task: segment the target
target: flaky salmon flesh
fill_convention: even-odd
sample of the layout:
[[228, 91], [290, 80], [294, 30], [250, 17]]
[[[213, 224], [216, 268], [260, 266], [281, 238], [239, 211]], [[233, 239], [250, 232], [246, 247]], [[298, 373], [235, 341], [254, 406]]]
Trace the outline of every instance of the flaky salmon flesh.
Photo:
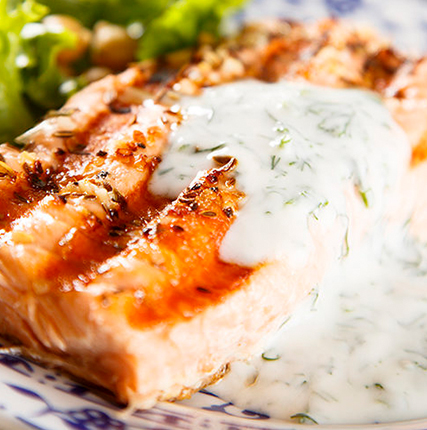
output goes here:
[[[190, 63], [176, 71], [168, 64], [151, 61], [133, 67], [118, 75], [105, 77], [73, 96], [61, 110], [49, 113], [44, 121], [18, 139], [19, 146], [6, 144], [0, 145], [0, 333], [21, 347], [22, 353], [62, 368], [81, 378], [110, 390], [120, 402], [144, 409], [153, 406], [157, 401], [183, 398], [221, 376], [230, 362], [246, 358], [258, 350], [265, 335], [274, 332], [320, 280], [342, 247], [342, 227], [312, 228], [314, 247], [306, 264], [297, 270], [286, 260], [245, 267], [222, 261], [219, 255], [220, 244], [239, 212], [244, 194], [239, 190], [233, 173], [238, 160], [229, 157], [198, 176], [174, 201], [150, 193], [147, 185], [167, 146], [170, 132], [184, 120], [176, 108], [182, 95], [197, 95], [203, 88], [250, 77], [272, 83], [283, 78], [334, 87], [370, 89], [380, 95], [409, 138], [412, 156], [400, 206], [415, 198], [427, 176], [427, 60], [406, 58], [372, 32], [330, 20], [308, 25], [275, 20], [247, 26], [237, 37], [216, 47], [200, 46]], [[354, 189], [346, 194], [355, 232], [369, 222], [368, 210]], [[422, 235], [426, 217], [427, 198], [419, 197], [413, 217], [414, 233]]]

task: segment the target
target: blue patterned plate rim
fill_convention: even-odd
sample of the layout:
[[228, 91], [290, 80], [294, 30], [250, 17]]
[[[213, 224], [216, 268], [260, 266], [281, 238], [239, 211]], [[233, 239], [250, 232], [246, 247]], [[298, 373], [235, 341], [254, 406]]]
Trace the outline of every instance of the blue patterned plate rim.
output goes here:
[[[25, 430], [29, 429], [48, 430], [131, 430], [135, 429], [180, 430], [209, 429], [222, 430], [306, 430], [316, 428], [322, 430], [427, 430], [427, 418], [402, 422], [360, 425], [323, 425], [295, 424], [278, 420], [250, 411], [243, 411], [207, 392], [197, 395], [203, 399], [202, 406], [192, 406], [188, 404], [161, 403], [153, 409], [126, 416], [115, 406], [97, 397], [86, 388], [69, 380], [58, 373], [50, 371], [23, 359], [0, 354], [0, 430]], [[390, 0], [386, 2], [379, 0], [253, 0], [238, 16], [238, 20], [250, 20], [274, 16], [306, 21], [331, 16], [366, 23], [388, 37], [401, 49], [409, 53], [427, 52], [427, 2], [423, 0]]]

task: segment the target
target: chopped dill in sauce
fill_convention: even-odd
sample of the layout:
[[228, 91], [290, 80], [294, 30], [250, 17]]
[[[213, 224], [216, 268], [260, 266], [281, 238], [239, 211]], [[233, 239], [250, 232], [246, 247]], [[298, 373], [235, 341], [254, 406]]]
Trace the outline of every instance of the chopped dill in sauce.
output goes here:
[[[174, 198], [202, 171], [218, 166], [216, 160], [233, 157], [239, 162], [235, 171], [236, 187], [246, 195], [238, 214], [221, 247], [221, 256], [224, 260], [250, 266], [288, 256], [297, 264], [304, 264], [312, 246], [308, 224], [309, 219], [330, 223], [337, 219], [345, 220], [347, 208], [343, 194], [345, 189], [358, 189], [362, 205], [380, 213], [385, 192], [396, 176], [394, 172], [399, 164], [399, 153], [405, 159], [403, 133], [391, 118], [386, 108], [371, 94], [363, 91], [323, 88], [304, 83], [277, 82], [272, 84], [253, 80], [246, 80], [204, 89], [200, 96], [184, 96], [180, 100], [183, 123], [172, 132], [168, 149], [150, 184], [150, 192]], [[343, 241], [347, 241], [346, 224], [342, 222]]]
[[270, 350], [261, 354], [262, 359], [266, 360], [267, 361], [274, 361], [280, 359], [280, 355], [276, 353], [277, 354], [272, 353], [272, 351]]
[[318, 422], [313, 418], [308, 415], [309, 414], [303, 413], [296, 413], [290, 417], [290, 419], [295, 420], [299, 423], [301, 424], [308, 423], [318, 424]]
[[[254, 357], [246, 364], [235, 363], [224, 380], [210, 389], [226, 401], [282, 419], [308, 423], [301, 414], [305, 414], [320, 424], [357, 424], [425, 418], [425, 399], [427, 395], [427, 347], [425, 335], [427, 328], [427, 245], [409, 237], [405, 226], [381, 226], [376, 227], [363, 243], [329, 273], [323, 283], [293, 315], [291, 319], [264, 345], [264, 353]], [[256, 383], [250, 386], [245, 385], [245, 374], [258, 374]], [[270, 361], [265, 359], [265, 353], [273, 355], [280, 358]]]
[[[383, 231], [368, 237], [358, 253], [352, 241], [354, 231], [345, 195], [352, 194], [360, 213], [369, 213], [377, 226], [394, 195], [391, 191], [404, 171], [405, 160], [409, 160], [409, 146], [402, 131], [394, 122], [379, 98], [368, 92], [317, 87], [306, 83], [278, 82], [274, 84], [247, 80], [205, 89], [200, 96], [180, 98], [183, 123], [172, 132], [168, 149], [150, 184], [150, 192], [174, 198], [202, 171], [216, 167], [220, 161], [234, 157], [238, 162], [234, 175], [237, 188], [245, 193], [245, 197], [221, 246], [221, 259], [248, 266], [284, 258], [293, 267], [303, 267], [313, 247], [312, 227], [323, 228], [338, 226], [342, 245], [335, 258], [337, 265], [328, 273], [324, 282], [312, 290], [305, 304], [283, 323], [278, 334], [266, 342], [263, 352], [248, 362], [234, 363], [226, 377], [211, 389], [223, 398], [245, 408], [299, 423], [360, 423], [421, 417], [425, 412], [424, 399], [427, 395], [427, 345], [425, 339], [427, 324], [427, 290], [427, 246], [408, 242], [402, 234], [393, 242]], [[418, 382], [409, 387], [410, 379]], [[420, 391], [418, 381], [424, 381]]]

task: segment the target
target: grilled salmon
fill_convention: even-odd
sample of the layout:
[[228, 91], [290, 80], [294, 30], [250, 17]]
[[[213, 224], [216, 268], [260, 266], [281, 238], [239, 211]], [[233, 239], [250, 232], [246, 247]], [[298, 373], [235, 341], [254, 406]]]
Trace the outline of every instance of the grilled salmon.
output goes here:
[[[350, 216], [346, 226], [338, 218], [328, 225], [314, 224], [310, 229], [312, 246], [305, 262], [296, 266], [287, 258], [250, 265], [231, 263], [221, 257], [220, 246], [244, 205], [246, 195], [240, 188], [235, 173], [239, 160], [232, 157], [218, 157], [215, 165], [199, 173], [174, 199], [152, 193], [147, 186], [166, 149], [170, 133], [186, 121], [179, 107], [180, 96], [200, 94], [204, 88], [248, 78], [271, 82], [282, 79], [340, 88], [363, 88], [379, 94], [408, 135], [408, 151], [413, 164], [401, 159], [413, 182], [425, 176], [427, 99], [426, 89], [427, 61], [409, 59], [394, 51], [387, 42], [366, 30], [355, 29], [331, 19], [310, 25], [275, 20], [249, 25], [235, 38], [216, 47], [202, 46], [194, 55], [193, 61], [175, 72], [160, 62], [145, 63], [92, 84], [71, 98], [61, 110], [49, 113], [45, 120], [17, 140], [19, 145], [0, 145], [0, 333], [23, 346], [23, 351], [112, 391], [120, 402], [147, 409], [158, 401], [182, 398], [218, 378], [232, 361], [245, 358], [257, 351], [266, 335], [275, 331], [321, 279], [332, 263], [343, 255], [343, 239], [348, 242], [349, 224], [354, 238], [374, 222], [365, 201], [353, 186], [342, 190]], [[423, 218], [423, 205], [419, 205], [418, 220]]]

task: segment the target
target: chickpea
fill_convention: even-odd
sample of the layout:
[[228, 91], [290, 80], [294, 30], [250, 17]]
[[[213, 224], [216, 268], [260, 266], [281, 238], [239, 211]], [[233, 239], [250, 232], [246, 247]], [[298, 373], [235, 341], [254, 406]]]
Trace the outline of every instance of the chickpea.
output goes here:
[[100, 20], [94, 27], [94, 32], [91, 47], [91, 59], [94, 64], [101, 67], [106, 67], [116, 71], [124, 69], [130, 62], [134, 60], [137, 47], [137, 41], [129, 36], [125, 29], [120, 26], [111, 24]]
[[74, 33], [77, 37], [77, 43], [74, 48], [62, 50], [57, 56], [58, 65], [66, 69], [70, 66], [70, 64], [79, 59], [84, 55], [88, 48], [92, 37], [91, 31], [84, 27], [79, 21], [72, 17], [65, 15], [49, 15], [43, 19], [43, 23], [46, 28], [51, 31], [62, 31], [65, 29]]

